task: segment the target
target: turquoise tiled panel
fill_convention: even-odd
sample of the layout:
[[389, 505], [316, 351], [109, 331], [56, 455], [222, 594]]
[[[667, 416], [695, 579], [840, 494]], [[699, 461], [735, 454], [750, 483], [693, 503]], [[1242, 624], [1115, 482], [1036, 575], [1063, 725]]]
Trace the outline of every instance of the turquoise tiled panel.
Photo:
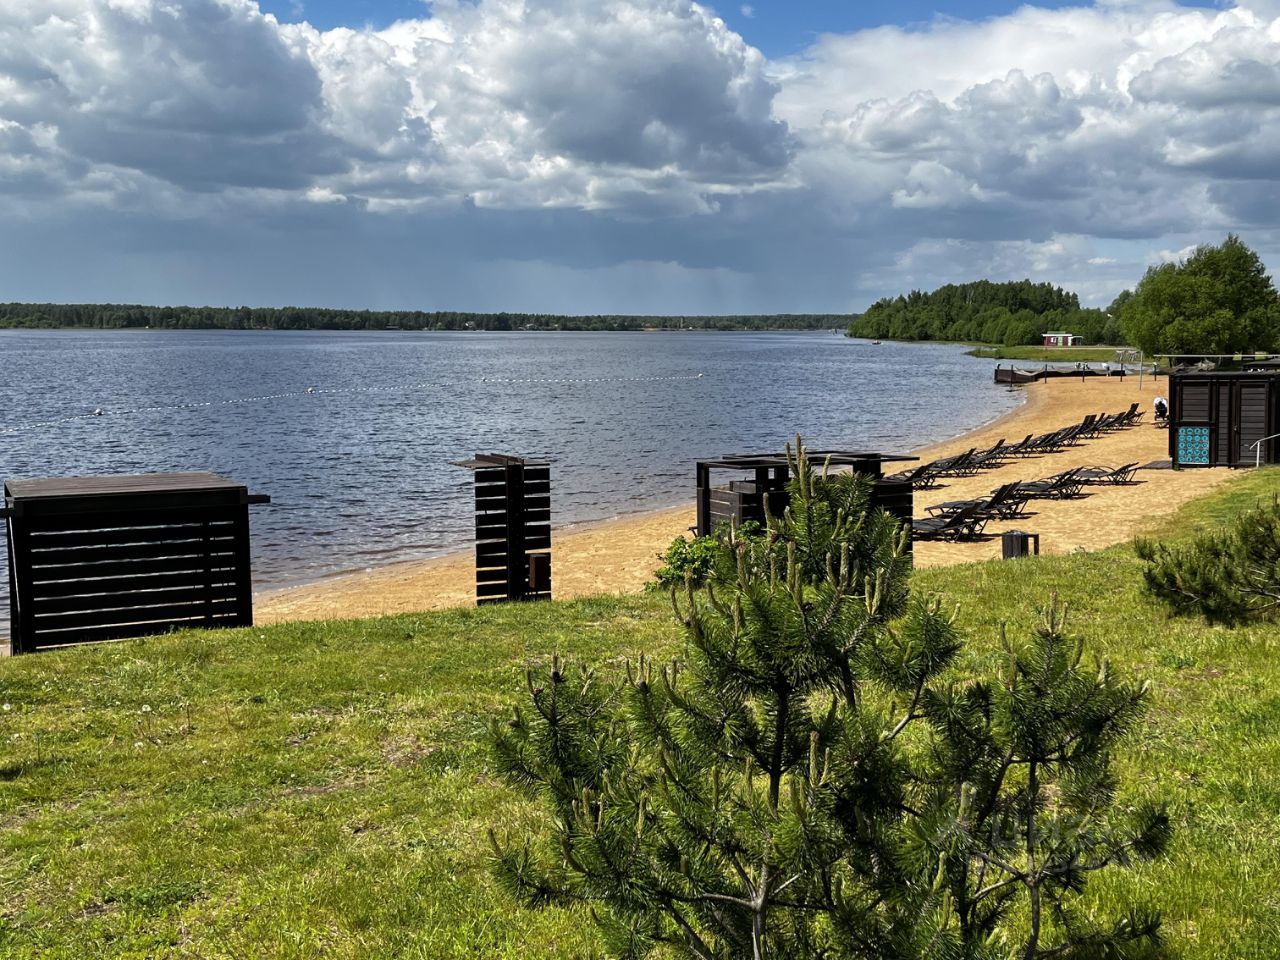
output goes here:
[[1178, 461], [1182, 464], [1210, 464], [1210, 427], [1188, 427], [1184, 426], [1178, 429]]

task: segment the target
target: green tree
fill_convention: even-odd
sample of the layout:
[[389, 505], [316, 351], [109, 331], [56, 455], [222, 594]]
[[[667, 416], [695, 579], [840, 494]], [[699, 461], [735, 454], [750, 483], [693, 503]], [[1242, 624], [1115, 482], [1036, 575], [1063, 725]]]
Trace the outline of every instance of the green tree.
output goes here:
[[589, 904], [613, 956], [641, 958], [660, 946], [687, 958], [967, 958], [1119, 956], [1158, 939], [1158, 917], [1140, 910], [1103, 924], [1073, 906], [1090, 873], [1160, 852], [1168, 830], [1163, 812], [1144, 809], [1129, 818], [1114, 814], [1111, 752], [1141, 712], [1145, 694], [1102, 668], [1080, 669], [1080, 645], [1068, 640], [1056, 610], [1026, 649], [1008, 648], [1006, 672], [995, 683], [944, 680], [962, 644], [938, 601], [910, 597], [905, 536], [886, 513], [869, 510], [865, 479], [818, 476], [801, 457], [796, 460], [791, 506], [756, 538], [729, 532], [706, 585], [673, 591], [673, 603], [689, 634], [686, 654], [661, 668], [642, 658], [619, 684], [554, 662], [549, 673], [528, 676], [529, 708], [492, 727], [497, 766], [508, 779], [544, 798], [553, 814], [538, 837], [493, 839], [498, 876], [530, 904]]
[[1122, 329], [1128, 341], [1149, 354], [1229, 354], [1245, 351], [1274, 349], [1280, 337], [1280, 298], [1259, 256], [1233, 234], [1218, 246], [1201, 245], [1186, 261], [1149, 268], [1130, 298], [1118, 299]]

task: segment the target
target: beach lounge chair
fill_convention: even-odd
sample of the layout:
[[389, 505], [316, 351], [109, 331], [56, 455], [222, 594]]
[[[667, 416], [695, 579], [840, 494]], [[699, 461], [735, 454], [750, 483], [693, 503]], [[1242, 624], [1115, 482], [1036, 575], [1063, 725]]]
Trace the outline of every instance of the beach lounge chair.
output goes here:
[[954, 541], [965, 539], [974, 539], [980, 535], [989, 518], [973, 507], [969, 507], [945, 517], [933, 517], [912, 521], [912, 533], [915, 538], [925, 540], [932, 539]]
[[1030, 499], [1064, 499], [1079, 496], [1084, 483], [1079, 477], [1079, 468], [1073, 468], [1048, 478], [1020, 485], [1020, 492]]
[[1068, 427], [1037, 437], [1033, 444], [1033, 448], [1036, 453], [1048, 454], [1061, 452], [1069, 444], [1074, 428]]
[[990, 518], [1010, 519], [1022, 514], [1028, 498], [1020, 493], [1020, 483], [1015, 481], [996, 488], [990, 496], [985, 498], [950, 501], [925, 508], [933, 517], [943, 517], [952, 516], [963, 510], [972, 508]]
[[976, 471], [970, 469], [970, 463], [977, 449], [972, 448], [961, 454], [935, 461], [932, 465], [936, 474], [944, 477], [948, 476], [955, 477], [970, 475]]
[[1100, 422], [1105, 416], [1091, 414], [1086, 416], [1078, 427], [1075, 429], [1074, 438], [1089, 439], [1097, 437], [1102, 429]]
[[1113, 469], [1102, 466], [1096, 466], [1083, 468], [1077, 471], [1077, 475], [1085, 484], [1113, 484], [1118, 485], [1132, 483], [1134, 474], [1138, 468], [1138, 462], [1133, 462]]
[[1118, 413], [1101, 416], [1097, 425], [1099, 434], [1113, 432], [1125, 428], [1124, 417], [1124, 413]]
[[1128, 411], [1122, 414], [1123, 422], [1123, 426], [1134, 426], [1141, 422], [1144, 413], [1139, 408], [1139, 402], [1133, 402]]
[[973, 456], [971, 463], [977, 470], [992, 469], [1003, 465], [1009, 457], [1004, 437], [995, 444], [986, 450], [976, 452]]
[[884, 479], [893, 482], [910, 482], [915, 489], [926, 489], [936, 486], [940, 478], [934, 467], [934, 463], [926, 463], [915, 468], [899, 472], [885, 477]]
[[1006, 446], [1004, 452], [1007, 457], [1026, 457], [1030, 455], [1029, 448], [1034, 438], [1034, 434], [1028, 434], [1023, 440], [1011, 445]]

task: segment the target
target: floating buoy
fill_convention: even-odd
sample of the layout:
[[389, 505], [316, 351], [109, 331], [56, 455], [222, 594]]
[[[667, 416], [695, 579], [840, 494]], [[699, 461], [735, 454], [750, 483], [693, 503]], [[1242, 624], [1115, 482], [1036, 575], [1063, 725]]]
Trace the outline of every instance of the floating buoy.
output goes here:
[[308, 394], [313, 394], [316, 392], [316, 388], [312, 386], [307, 387], [305, 392]]
[[93, 412], [93, 416], [100, 416], [104, 413], [101, 408], [95, 408]]

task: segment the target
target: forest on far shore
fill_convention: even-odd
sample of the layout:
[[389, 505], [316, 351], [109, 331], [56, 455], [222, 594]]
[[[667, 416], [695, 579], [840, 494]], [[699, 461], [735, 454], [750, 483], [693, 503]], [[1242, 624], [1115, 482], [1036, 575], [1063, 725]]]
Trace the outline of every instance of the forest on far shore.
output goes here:
[[322, 308], [206, 307], [97, 304], [52, 304], [0, 303], [0, 328], [327, 330], [637, 331], [650, 329], [671, 330], [795, 330], [846, 329], [852, 318], [850, 314], [667, 316], [611, 315], [571, 316], [549, 314], [347, 310]]
[[1151, 355], [1216, 355], [1273, 350], [1280, 347], [1280, 297], [1261, 257], [1231, 233], [1220, 245], [1201, 244], [1186, 259], [1150, 266], [1134, 288], [1122, 291], [1105, 310], [1081, 308], [1076, 294], [1048, 283], [983, 281], [946, 285], [928, 293], [919, 290], [878, 301], [848, 325], [849, 336], [904, 340], [940, 340], [1013, 346], [1041, 344], [1045, 332], [1065, 332], [1080, 336], [1085, 344], [1132, 345]]

